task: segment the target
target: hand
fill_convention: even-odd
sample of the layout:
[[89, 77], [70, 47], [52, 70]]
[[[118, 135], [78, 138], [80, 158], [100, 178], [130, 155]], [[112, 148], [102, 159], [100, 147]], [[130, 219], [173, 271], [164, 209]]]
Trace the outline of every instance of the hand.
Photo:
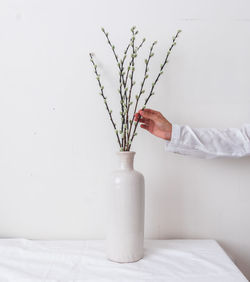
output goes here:
[[172, 129], [172, 125], [160, 112], [150, 109], [146, 109], [142, 110], [141, 110], [136, 113], [134, 119], [136, 121], [138, 120], [140, 115], [141, 115], [139, 122], [141, 122], [140, 127], [147, 130], [148, 131], [152, 134], [158, 137], [162, 138], [166, 140], [170, 140], [171, 139]]

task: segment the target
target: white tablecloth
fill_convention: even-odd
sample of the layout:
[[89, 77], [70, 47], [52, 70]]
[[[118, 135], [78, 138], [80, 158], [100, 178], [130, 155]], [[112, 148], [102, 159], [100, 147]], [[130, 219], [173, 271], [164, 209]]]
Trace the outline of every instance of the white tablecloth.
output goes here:
[[122, 282], [140, 282], [144, 281], [151, 282], [190, 282], [234, 282], [247, 281], [216, 241], [212, 240], [145, 240], [144, 247], [144, 258], [134, 263], [118, 263], [110, 261], [106, 257], [104, 240], [56, 240], [56, 241], [16, 239], [0, 239], [0, 282], [10, 281], [27, 282], [31, 281], [34, 282], [40, 281], [47, 282], [57, 281], [78, 282], [82, 281], [87, 282], [92, 281], [109, 282], [113, 281]]

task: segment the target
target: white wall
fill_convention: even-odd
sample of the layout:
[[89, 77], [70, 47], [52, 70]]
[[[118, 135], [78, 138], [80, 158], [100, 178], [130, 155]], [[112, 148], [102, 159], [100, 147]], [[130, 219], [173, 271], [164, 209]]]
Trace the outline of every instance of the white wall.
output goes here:
[[[98, 90], [88, 55], [89, 51], [95, 52], [103, 75], [106, 93], [113, 101], [113, 110], [118, 106], [115, 63], [100, 27], [106, 27], [120, 52], [127, 43], [132, 25], [138, 26], [140, 38], [146, 36], [145, 52], [153, 40], [158, 40], [151, 71], [157, 69], [177, 29], [183, 30], [171, 57], [168, 67], [157, 87], [157, 92], [148, 105], [160, 111], [172, 122], [198, 127], [238, 127], [250, 120], [250, 1], [204, 1], [196, 0], [184, 1], [155, 1], [129, 0], [125, 1], [35, 0], [1, 0], [0, 5], [0, 237], [22, 237], [36, 239], [70, 239], [105, 238], [104, 205], [104, 177], [117, 165], [115, 153], [118, 149], [113, 131]], [[164, 140], [156, 139], [140, 128], [132, 149], [136, 151], [135, 167], [146, 176], [146, 213], [145, 238], [215, 238], [235, 260], [240, 269], [250, 278], [250, 186], [250, 158], [205, 160], [164, 152]], [[144, 59], [146, 52], [140, 58]]]

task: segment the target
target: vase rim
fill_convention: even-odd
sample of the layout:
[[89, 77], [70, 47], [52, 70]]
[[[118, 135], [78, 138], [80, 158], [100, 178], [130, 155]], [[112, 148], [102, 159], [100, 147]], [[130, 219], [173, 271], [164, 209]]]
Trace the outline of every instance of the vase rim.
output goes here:
[[134, 154], [137, 152], [133, 151], [117, 151], [116, 154]]

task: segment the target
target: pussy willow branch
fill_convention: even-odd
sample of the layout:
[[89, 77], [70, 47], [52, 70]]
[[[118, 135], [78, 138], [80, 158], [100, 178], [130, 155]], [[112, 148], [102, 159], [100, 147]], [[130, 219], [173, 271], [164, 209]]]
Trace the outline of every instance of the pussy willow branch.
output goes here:
[[115, 47], [111, 42], [109, 38], [109, 36], [108, 31], [107, 33], [103, 27], [102, 30], [106, 37], [109, 45], [110, 45], [111, 48], [115, 57], [117, 64], [119, 68], [119, 70], [121, 73], [123, 84], [125, 81], [124, 82], [123, 72], [121, 72], [121, 66], [119, 60], [119, 58], [115, 50]]
[[154, 47], [157, 42], [156, 40], [152, 45], [150, 49], [149, 54], [147, 59], [145, 59], [145, 68], [143, 82], [142, 80], [141, 87], [139, 93], [139, 95], [136, 95], [136, 103], [134, 109], [133, 115], [131, 120], [130, 125], [129, 131], [128, 138], [129, 141], [127, 145], [127, 150], [131, 142], [130, 139], [130, 135], [131, 133], [133, 120], [136, 112], [139, 100], [141, 96], [145, 91], [146, 90], [143, 90], [145, 82], [148, 77], [148, 66], [150, 61], [153, 56], [154, 55], [153, 50]]
[[120, 139], [118, 133], [118, 129], [117, 131], [116, 125], [112, 117], [112, 110], [109, 109], [106, 99], [108, 98], [104, 96], [104, 91], [103, 93], [104, 85], [103, 87], [100, 80], [100, 76], [97, 70], [97, 66], [94, 61], [93, 59], [93, 55], [94, 54], [90, 53], [90, 60], [92, 63], [94, 67], [94, 73], [95, 71], [97, 81], [101, 91], [100, 94], [102, 96], [107, 110], [111, 121], [115, 131], [119, 145], [121, 148], [121, 144]]
[[[126, 81], [124, 78], [125, 77], [124, 66], [124, 62], [127, 56], [127, 53], [129, 48], [132, 44], [130, 42], [125, 51], [123, 59], [119, 61], [119, 58], [115, 50], [115, 46], [110, 42], [108, 31], [107, 33], [103, 27], [102, 29], [103, 33], [104, 33], [111, 48], [115, 57], [117, 64], [119, 68], [119, 72], [120, 78], [119, 77], [120, 87], [120, 88], [118, 92], [120, 93], [121, 105], [121, 120], [122, 118], [120, 134], [123, 134], [122, 141], [122, 148], [126, 142], [127, 141], [123, 139], [125, 138], [126, 140], [126, 133], [124, 136], [124, 128], [123, 128], [126, 121], [126, 117], [125, 117], [127, 110], [127, 106], [128, 102], [127, 95], [128, 88], [126, 87], [128, 74], [131, 64], [129, 65], [126, 77]], [[138, 31], [134, 32], [134, 31], [136, 27], [135, 26], [131, 28], [134, 37], [137, 33], [138, 33]], [[140, 49], [145, 41], [145, 37], [138, 48], [139, 49]], [[122, 94], [122, 86], [121, 84], [123, 84], [124, 90], [124, 94]], [[126, 125], [125, 131], [127, 130], [127, 126]], [[125, 104], [126, 102], [126, 106], [125, 108]]]
[[[145, 100], [144, 106], [143, 106], [142, 110], [144, 110], [151, 96], [155, 94], [154, 93], [153, 91], [155, 86], [158, 81], [159, 77], [163, 74], [163, 70], [165, 66], [168, 61], [168, 58], [171, 52], [171, 51], [176, 44], [176, 40], [178, 36], [181, 31], [182, 30], [178, 30], [175, 36], [173, 36], [173, 41], [170, 48], [169, 49], [166, 56], [164, 61], [162, 65], [160, 67], [160, 71], [155, 80], [152, 84], [152, 85], [149, 96]], [[131, 144], [134, 138], [138, 124], [141, 118], [141, 115], [139, 115], [139, 117], [135, 124], [133, 132], [130, 143], [128, 149], [129, 150], [130, 150]]]
[[124, 144], [123, 149], [125, 151], [128, 146], [129, 138], [129, 134], [131, 123], [132, 120], [129, 120], [129, 111], [132, 104], [131, 97], [133, 87], [135, 84], [135, 82], [133, 78], [134, 77], [135, 67], [135, 58], [137, 57], [138, 53], [138, 52], [143, 45], [146, 40], [144, 37], [141, 43], [138, 47], [135, 47], [135, 38], [137, 33], [138, 35], [138, 31], [139, 30], [135, 31], [136, 26], [131, 28], [132, 35], [131, 42], [132, 50], [131, 59], [128, 70], [126, 78], [126, 84], [127, 82], [128, 75], [130, 68], [131, 70], [131, 72], [129, 76], [130, 80], [130, 86], [129, 93], [127, 98], [126, 109], [126, 133], [125, 131], [126, 137], [126, 144]]
[[[125, 80], [121, 78], [126, 74], [123, 72], [124, 68], [124, 63], [127, 56], [127, 53], [130, 46], [130, 44], [129, 43], [126, 49], [125, 49], [123, 58], [120, 63], [120, 88], [119, 90], [121, 99], [120, 104], [121, 102], [121, 120], [122, 118], [121, 124], [121, 128], [119, 133], [122, 134], [123, 132], [123, 126], [125, 121], [124, 108], [124, 102], [126, 95], [123, 95], [122, 90], [122, 86], [125, 84], [122, 84], [122, 80]], [[122, 147], [123, 147], [124, 141], [124, 139], [122, 135], [121, 146]], [[124, 91], [125, 93], [125, 88]]]
[[[128, 77], [129, 75], [129, 71], [131, 70], [132, 60], [131, 60], [128, 66], [125, 78], [125, 84], [127, 84]], [[137, 48], [137, 53], [139, 50], [143, 45], [146, 40], [147, 39], [143, 38], [142, 42]]]
[[[125, 82], [124, 77], [125, 73], [123, 71], [123, 64], [126, 58], [126, 55], [129, 48], [129, 46], [126, 48], [123, 59], [119, 63], [119, 58], [115, 50], [115, 46], [111, 43], [108, 32], [107, 33], [103, 27], [102, 29], [101, 29], [104, 34], [105, 35], [109, 45], [111, 48], [117, 63], [119, 70], [119, 81], [120, 87], [119, 91], [121, 102], [121, 113], [122, 125], [121, 134], [123, 131], [123, 125], [125, 121], [124, 108], [123, 98], [122, 89], [122, 83], [124, 86]], [[122, 135], [122, 140], [121, 144], [125, 143], [124, 142], [124, 139]]]
[[[97, 70], [97, 66], [93, 59], [93, 55], [91, 52], [90, 55], [91, 61], [94, 67], [97, 81], [101, 90], [100, 96], [102, 96], [107, 110], [112, 124], [114, 128], [121, 151], [129, 151], [133, 140], [136, 135], [137, 135], [136, 130], [141, 117], [140, 114], [137, 121], [133, 123], [134, 118], [138, 105], [141, 95], [145, 92], [144, 87], [145, 80], [148, 78], [148, 68], [149, 62], [153, 55], [153, 48], [156, 43], [155, 41], [150, 49], [148, 60], [147, 58], [145, 61], [145, 69], [143, 81], [142, 81], [139, 93], [135, 96], [136, 100], [132, 118], [133, 119], [129, 120], [129, 112], [132, 102], [131, 100], [133, 87], [135, 84], [134, 78], [135, 66], [135, 58], [137, 57], [138, 51], [142, 46], [145, 41], [145, 37], [139, 47], [135, 47], [135, 37], [138, 32], [134, 25], [131, 29], [132, 33], [132, 37], [129, 43], [124, 52], [124, 57], [120, 60], [115, 50], [115, 46], [111, 42], [109, 38], [108, 34], [102, 27], [102, 31], [103, 31], [112, 50], [118, 66], [119, 70], [119, 87], [118, 91], [120, 95], [121, 111], [121, 129], [118, 134], [117, 128], [112, 116], [112, 110], [109, 109], [107, 102], [107, 97], [105, 97], [103, 92], [104, 86], [103, 87], [100, 80], [100, 76]], [[160, 67], [160, 71], [152, 85], [151, 89], [148, 96], [145, 100], [142, 110], [144, 110], [149, 100], [154, 93], [153, 91], [157, 82], [162, 74], [163, 74], [163, 70], [167, 62], [172, 49], [176, 45], [176, 41], [178, 34], [182, 31], [178, 30], [177, 34], [173, 37], [173, 41], [171, 46], [168, 51], [164, 61]], [[124, 67], [124, 63], [126, 59], [128, 51], [131, 45], [132, 51], [131, 58], [126, 68]], [[128, 78], [130, 78], [130, 86], [127, 86]], [[131, 134], [133, 126], [134, 126], [132, 137]], [[121, 137], [118, 135], [121, 134]]]
[[[125, 86], [127, 85], [127, 81], [129, 76], [129, 73], [131, 69], [132, 61], [133, 63], [132, 58], [127, 68], [126, 74], [125, 77], [126, 77], [125, 80]], [[146, 40], [147, 39], [143, 38], [142, 42], [137, 48], [136, 46], [137, 53], [139, 50], [143, 45]], [[128, 89], [127, 86], [125, 90], [126, 97], [127, 99], [127, 93]], [[132, 39], [131, 37], [131, 41], [132, 43]], [[126, 103], [127, 105], [127, 101], [126, 99]], [[131, 42], [130, 46], [132, 44]]]
[[[125, 116], [124, 108], [126, 108], [127, 104], [127, 92], [128, 88], [126, 86], [126, 82], [123, 80], [124, 93], [121, 102], [123, 104], [122, 115], [122, 120], [120, 133], [123, 134], [122, 137], [122, 151], [124, 146], [125, 143], [124, 132]], [[125, 76], [125, 72], [123, 72], [124, 68], [124, 63], [127, 56], [127, 54], [128, 50], [131, 45], [130, 41], [125, 51], [124, 52], [124, 56], [122, 61], [121, 59], [121, 68], [124, 76]], [[121, 87], [120, 88], [121, 90]]]
[[[131, 30], [133, 35], [132, 38], [131, 47], [132, 45], [131, 63], [131, 73], [129, 76], [130, 80], [130, 84], [128, 97], [126, 107], [126, 120], [125, 124], [126, 124], [124, 131], [125, 135], [125, 140], [126, 138], [127, 142], [129, 141], [128, 139], [129, 121], [128, 123], [129, 112], [131, 97], [132, 90], [135, 83], [135, 81], [133, 81], [133, 79], [135, 68], [135, 59], [137, 55], [137, 53], [135, 47], [135, 39], [136, 31], [135, 33], [135, 28], [134, 26]], [[127, 145], [126, 141], [124, 145], [123, 149], [124, 151]]]
[[[134, 61], [138, 51], [143, 45], [146, 40], [144, 37], [141, 43], [138, 47], [135, 47], [135, 37], [137, 33], [138, 35], [138, 31], [139, 30], [135, 31], [136, 27], [134, 26], [131, 28], [132, 36], [130, 40], [130, 45], [132, 49], [131, 59], [128, 65], [125, 77], [124, 93], [124, 97], [123, 101], [124, 105], [124, 112], [125, 120], [122, 125], [123, 133], [122, 146], [121, 150], [125, 150], [126, 147], [128, 142], [128, 138], [129, 122], [128, 124], [129, 110], [131, 103], [132, 105], [131, 98], [131, 94], [133, 86], [136, 83], [133, 81], [134, 65]], [[129, 92], [127, 85], [128, 77], [130, 78], [131, 82]]]

